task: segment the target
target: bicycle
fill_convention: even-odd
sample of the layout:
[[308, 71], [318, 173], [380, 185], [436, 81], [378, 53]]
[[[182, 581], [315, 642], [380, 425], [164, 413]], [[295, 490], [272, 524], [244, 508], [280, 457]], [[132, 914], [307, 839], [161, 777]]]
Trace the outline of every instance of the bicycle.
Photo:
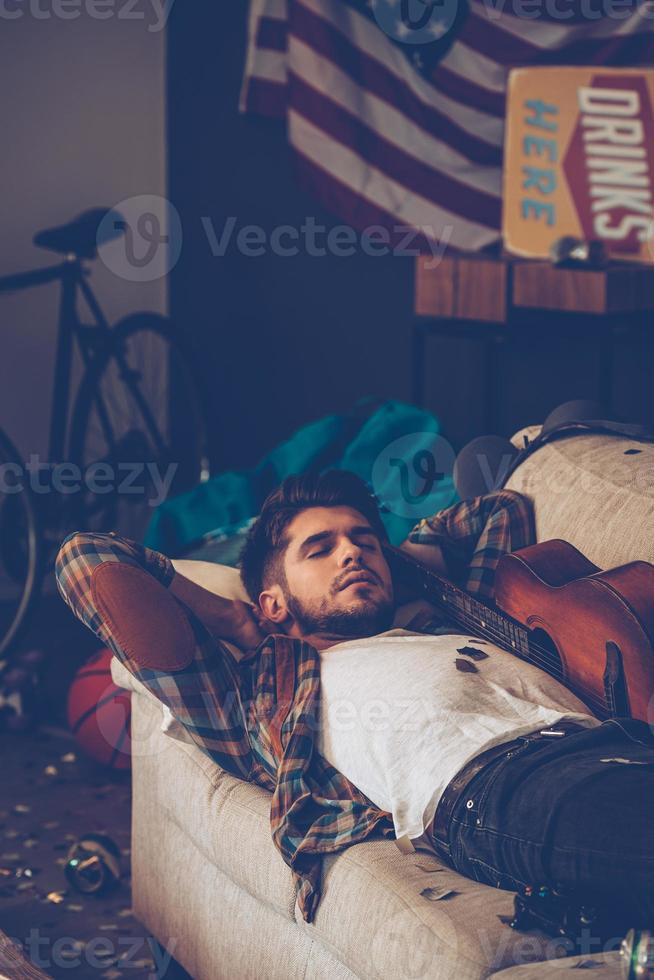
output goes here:
[[[86, 279], [90, 276], [89, 262], [97, 258], [98, 229], [102, 221], [104, 241], [120, 236], [127, 226], [120, 214], [110, 209], [91, 209], [65, 225], [37, 232], [34, 244], [65, 256], [61, 264], [0, 278], [0, 295], [59, 280], [61, 289], [49, 439], [47, 475], [44, 489], [42, 467], [38, 471], [39, 489], [25, 479], [25, 467], [8, 435], [0, 429], [0, 657], [4, 656], [25, 627], [56, 548], [68, 529], [113, 530], [120, 500], [142, 501], [155, 476], [164, 470], [170, 478], [167, 495], [180, 493], [209, 477], [207, 412], [202, 387], [196, 375], [193, 353], [186, 338], [163, 315], [147, 312], [132, 314], [110, 327]], [[72, 367], [75, 349], [81, 354], [83, 371], [70, 416]], [[85, 301], [92, 322], [83, 322], [78, 313], [78, 297]], [[115, 477], [128, 469], [132, 475], [128, 491]], [[53, 479], [64, 471], [67, 463], [68, 482], [65, 487]], [[71, 477], [77, 475], [77, 489], [71, 489]]]

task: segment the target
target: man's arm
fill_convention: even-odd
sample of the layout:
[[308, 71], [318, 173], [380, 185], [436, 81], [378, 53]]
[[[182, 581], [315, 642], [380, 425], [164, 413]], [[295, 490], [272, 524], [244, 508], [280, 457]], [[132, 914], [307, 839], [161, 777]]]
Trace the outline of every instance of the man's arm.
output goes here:
[[[216, 566], [208, 562], [184, 560], [172, 561], [162, 554], [137, 543], [110, 533], [102, 535], [77, 535], [79, 554], [87, 554], [87, 560], [95, 562], [105, 549], [104, 560], [120, 559], [137, 565], [151, 574], [196, 615], [214, 637], [228, 641], [245, 650], [253, 649], [265, 638], [259, 623], [259, 618], [250, 604], [220, 596], [215, 587]], [[78, 581], [69, 594], [59, 587], [64, 598], [79, 618], [106, 642], [106, 637], [101, 634], [102, 624], [96, 622], [97, 612], [90, 608], [91, 598], [90, 590], [82, 590]], [[70, 537], [62, 544], [62, 556], [75, 549], [69, 545]], [[63, 573], [63, 563], [60, 559], [59, 564], [61, 572], [60, 583], [66, 578], [70, 581], [70, 576]], [[82, 543], [85, 537], [89, 546]]]
[[532, 504], [527, 497], [510, 490], [502, 490], [458, 503], [419, 522], [401, 547], [432, 569], [450, 578], [470, 593], [486, 599], [493, 600], [495, 570], [502, 555], [515, 551], [534, 543], [535, 535]]
[[409, 536], [400, 546], [400, 550], [405, 552], [420, 562], [428, 569], [444, 577], [448, 577], [448, 571], [441, 547], [437, 544], [422, 544], [412, 540]]
[[[235, 644], [244, 650], [253, 649], [263, 640], [265, 635], [260, 625], [263, 621], [263, 617], [258, 617], [253, 606], [241, 600], [225, 598], [212, 589], [211, 563], [203, 562], [182, 561], [174, 563], [175, 573], [169, 586], [169, 591], [199, 618], [213, 636]], [[209, 566], [209, 568], [193, 567], [192, 566]]]
[[74, 532], [64, 539], [55, 562], [56, 583], [61, 596], [77, 618], [105, 643], [113, 647], [111, 631], [96, 603], [93, 593], [93, 577], [96, 570], [106, 562], [118, 562], [140, 568], [151, 575], [164, 587], [168, 587], [175, 574], [172, 564], [166, 556], [127, 539], [119, 538], [115, 533], [92, 533]]
[[[244, 707], [251, 696], [249, 670], [241, 668], [225, 644], [210, 634], [197, 615], [185, 615], [174, 591], [182, 591], [192, 604], [199, 602], [197, 588], [202, 602], [218, 598], [177, 576], [168, 557], [114, 534], [76, 533], [66, 537], [56, 558], [56, 574], [59, 591], [75, 615], [110, 647], [127, 669], [182, 723], [198, 746], [223, 768], [242, 778], [249, 779], [253, 764]], [[134, 574], [136, 570], [153, 578], [153, 588], [144, 587], [148, 580]], [[226, 613], [225, 600], [219, 602], [217, 620]], [[115, 584], [106, 588], [107, 575]]]

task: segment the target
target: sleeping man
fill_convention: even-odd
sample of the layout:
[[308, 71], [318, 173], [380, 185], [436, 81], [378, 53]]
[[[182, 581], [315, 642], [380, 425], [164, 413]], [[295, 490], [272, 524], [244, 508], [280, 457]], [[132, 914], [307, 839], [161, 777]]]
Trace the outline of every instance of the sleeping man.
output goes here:
[[[384, 549], [386, 535], [375, 500], [353, 473], [291, 476], [269, 496], [249, 533], [241, 559], [241, 577], [253, 604], [227, 600], [192, 580], [192, 567], [112, 534], [77, 533], [65, 539], [57, 559], [58, 588], [73, 611], [167, 707], [201, 749], [225, 770], [270, 790], [272, 840], [294, 873], [302, 916], [310, 922], [320, 899], [320, 858], [376, 834], [396, 838], [402, 849], [426, 845], [465, 876], [512, 890], [526, 884], [547, 884], [576, 899], [605, 907], [619, 928], [654, 925], [654, 740], [645, 724], [627, 720], [600, 722], [569, 690], [546, 673], [485, 642], [482, 657], [470, 662], [459, 651], [476, 641], [445, 622], [427, 634], [405, 618]], [[429, 567], [452, 578], [478, 597], [492, 602], [494, 572], [501, 555], [534, 542], [529, 501], [514, 492], [502, 491], [454, 506], [418, 524], [402, 547]]]

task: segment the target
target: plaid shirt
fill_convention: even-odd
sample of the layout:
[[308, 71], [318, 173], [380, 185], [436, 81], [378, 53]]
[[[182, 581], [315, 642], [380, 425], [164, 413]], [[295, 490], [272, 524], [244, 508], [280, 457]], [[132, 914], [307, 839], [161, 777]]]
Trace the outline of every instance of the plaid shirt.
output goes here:
[[[269, 635], [255, 651], [237, 662], [228, 647], [215, 638], [190, 611], [186, 610], [195, 638], [194, 658], [189, 666], [173, 673], [138, 667], [119, 647], [93, 600], [93, 571], [104, 562], [124, 562], [148, 571], [163, 585], [168, 587], [175, 573], [168, 557], [113, 534], [76, 533], [65, 539], [56, 561], [58, 589], [76, 616], [104, 642], [148, 690], [158, 698], [185, 727], [196, 744], [222, 768], [240, 778], [259, 784], [272, 793], [270, 818], [273, 840], [295, 877], [299, 905], [305, 922], [312, 921], [320, 896], [321, 855], [337, 852], [374, 834], [394, 837], [392, 815], [379, 809], [315, 750], [314, 739], [319, 721], [320, 659], [313, 645], [282, 635]], [[448, 559], [469, 565], [468, 586], [480, 596], [491, 596], [494, 571], [500, 555], [533, 542], [531, 511], [525, 498], [505, 490], [454, 506], [416, 526], [409, 540], [443, 545]]]
[[408, 539], [411, 543], [436, 545], [441, 548], [451, 578], [469, 593], [481, 599], [492, 600], [494, 595], [494, 579], [496, 567], [502, 555], [516, 551], [533, 543], [535, 538], [532, 508], [528, 499], [513, 491], [503, 490], [494, 493], [464, 501], [421, 521], [410, 533]]

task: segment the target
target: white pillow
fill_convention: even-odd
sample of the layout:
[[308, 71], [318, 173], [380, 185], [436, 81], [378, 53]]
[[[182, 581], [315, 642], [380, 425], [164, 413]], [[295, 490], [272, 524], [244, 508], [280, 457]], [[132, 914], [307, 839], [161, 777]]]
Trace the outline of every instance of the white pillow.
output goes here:
[[198, 560], [172, 560], [175, 571], [211, 592], [226, 598], [245, 601], [250, 601], [241, 579], [238, 569], [210, 562]]

